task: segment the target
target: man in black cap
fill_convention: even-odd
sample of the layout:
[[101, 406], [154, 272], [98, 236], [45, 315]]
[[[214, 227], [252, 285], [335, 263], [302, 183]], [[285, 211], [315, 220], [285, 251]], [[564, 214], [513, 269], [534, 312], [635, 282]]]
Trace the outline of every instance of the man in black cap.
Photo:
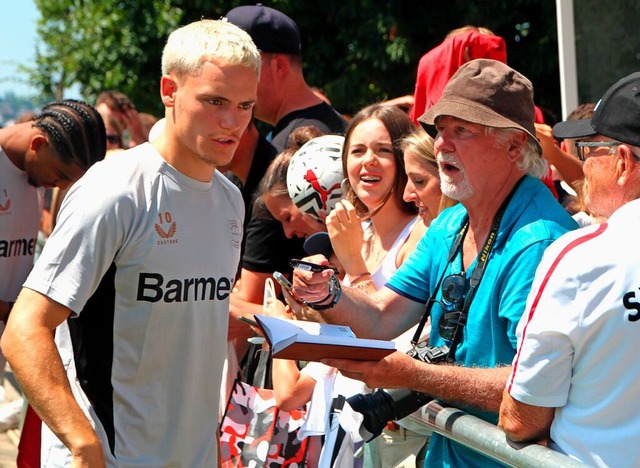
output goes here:
[[300, 34], [296, 23], [286, 15], [274, 9], [259, 4], [236, 7], [227, 13], [227, 20], [247, 31], [260, 51], [262, 59], [262, 67], [258, 91], [258, 101], [255, 108], [255, 115], [257, 119], [274, 126], [271, 142], [280, 153], [287, 145], [287, 140], [292, 130], [302, 125], [313, 125], [326, 134], [342, 134], [346, 125], [344, 118], [329, 105], [317, 96], [307, 84], [303, 75]]
[[[259, 4], [236, 7], [227, 13], [227, 20], [245, 30], [252, 38], [261, 53], [262, 63], [255, 114], [257, 119], [274, 126], [269, 140], [279, 153], [286, 147], [291, 132], [298, 127], [312, 125], [327, 134], [342, 134], [346, 126], [346, 120], [329, 105], [320, 99], [306, 83], [302, 70], [300, 31], [294, 21], [286, 15], [276, 10]], [[252, 336], [253, 332], [250, 327], [234, 319], [238, 315], [253, 315], [262, 311], [264, 281], [275, 271], [289, 272], [288, 259], [303, 256], [302, 239], [287, 239], [280, 222], [270, 217], [264, 219], [255, 216], [245, 228], [245, 248], [242, 259], [241, 282], [231, 297], [231, 314], [229, 340], [234, 341], [238, 344], [237, 350], [241, 355], [246, 344], [244, 338]], [[235, 158], [245, 159], [254, 155], [236, 154]]]
[[[430, 316], [432, 323], [429, 345], [436, 347], [425, 363], [397, 351], [379, 361], [326, 360], [327, 364], [338, 368], [347, 377], [363, 380], [369, 387], [398, 388], [407, 387], [427, 395], [415, 400], [419, 404], [432, 397], [460, 406], [473, 415], [495, 423], [510, 364], [515, 354], [515, 332], [538, 264], [546, 247], [576, 224], [537, 177], [546, 169], [535, 134], [532, 83], [525, 77], [498, 60], [479, 59], [468, 62], [460, 68], [447, 84], [439, 101], [418, 120], [435, 136], [435, 148], [443, 193], [461, 202], [436, 218], [413, 252], [381, 290], [367, 295], [353, 288], [339, 289], [330, 272], [314, 273], [294, 269], [293, 290], [329, 322], [347, 324], [361, 337], [391, 339]], [[430, 441], [425, 466], [493, 466], [490, 460], [438, 434], [434, 434]], [[321, 256], [308, 258], [315, 263], [326, 262]]]
[[587, 208], [609, 219], [606, 223], [587, 227], [564, 236], [549, 248], [535, 278], [525, 313], [518, 329], [518, 350], [501, 406], [500, 424], [511, 440], [545, 443], [590, 466], [634, 466], [640, 459], [640, 446], [637, 442], [640, 414], [636, 411], [640, 370], [637, 358], [637, 340], [640, 315], [640, 254], [637, 248], [637, 234], [640, 230], [640, 73], [636, 72], [615, 83], [599, 102], [591, 119], [566, 121], [556, 125], [553, 130], [557, 138], [575, 138], [579, 156], [584, 162]]

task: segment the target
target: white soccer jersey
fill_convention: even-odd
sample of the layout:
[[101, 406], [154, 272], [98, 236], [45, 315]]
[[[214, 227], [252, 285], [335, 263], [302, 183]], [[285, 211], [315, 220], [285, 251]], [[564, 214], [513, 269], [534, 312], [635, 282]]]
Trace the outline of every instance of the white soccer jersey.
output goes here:
[[637, 442], [640, 431], [640, 414], [636, 409], [637, 397], [640, 391], [640, 365], [635, 356], [640, 328], [640, 253], [637, 246], [640, 229], [640, 199], [627, 204], [615, 212], [605, 224], [585, 228], [566, 234], [548, 249], [538, 271], [518, 331], [519, 348], [507, 389], [512, 397], [526, 404], [557, 408], [551, 428], [551, 438], [562, 451], [586, 464], [598, 466], [637, 466], [640, 455], [640, 446]]
[[43, 194], [43, 189], [37, 189], [29, 184], [26, 172], [19, 169], [11, 162], [5, 152], [0, 147], [0, 300], [8, 302], [15, 300], [32, 267], [41, 215]]
[[[222, 366], [226, 350], [228, 303], [239, 260], [244, 205], [239, 191], [218, 172], [208, 184], [187, 177], [166, 163], [150, 144], [144, 144], [94, 165], [69, 193], [61, 209], [58, 225], [25, 285], [70, 308], [77, 315], [57, 329], [56, 340], [77, 400], [93, 421], [105, 447], [111, 452], [110, 466], [215, 466], [217, 462], [216, 432]], [[57, 466], [69, 455], [50, 432], [43, 437], [43, 466]]]

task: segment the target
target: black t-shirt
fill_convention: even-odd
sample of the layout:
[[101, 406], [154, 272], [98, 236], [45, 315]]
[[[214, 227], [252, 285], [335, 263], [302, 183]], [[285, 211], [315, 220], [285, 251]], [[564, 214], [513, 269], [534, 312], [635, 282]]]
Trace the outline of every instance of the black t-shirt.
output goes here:
[[236, 175], [229, 171], [223, 174], [236, 185], [240, 190], [245, 206], [245, 215], [244, 220], [245, 232], [242, 242], [242, 252], [244, 252], [244, 248], [246, 241], [246, 230], [251, 218], [253, 195], [266, 170], [277, 154], [276, 150], [263, 136], [259, 136], [251, 166], [244, 185]]
[[[303, 245], [304, 239], [287, 239], [281, 223], [270, 216], [266, 219], [256, 218], [251, 219], [245, 229], [245, 248], [242, 260], [242, 267], [247, 270], [262, 273], [270, 273], [274, 271], [289, 272], [288, 260], [292, 258], [299, 258], [304, 255]], [[273, 130], [271, 143], [278, 151], [282, 151], [286, 145], [290, 134], [294, 129], [303, 126], [312, 125], [329, 134], [343, 134], [347, 121], [327, 103], [322, 103], [308, 108], [294, 111], [288, 114], [279, 121]]]
[[303, 126], [314, 126], [326, 134], [343, 134], [347, 123], [343, 117], [329, 105], [324, 102], [317, 105], [304, 109], [293, 111], [282, 118], [273, 129], [271, 143], [279, 153], [286, 147], [290, 133], [297, 128]]

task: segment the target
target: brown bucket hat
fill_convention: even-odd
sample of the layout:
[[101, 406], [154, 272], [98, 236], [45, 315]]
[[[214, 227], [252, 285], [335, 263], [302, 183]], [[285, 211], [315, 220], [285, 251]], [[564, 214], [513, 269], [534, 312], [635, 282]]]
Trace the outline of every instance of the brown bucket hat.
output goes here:
[[515, 128], [525, 131], [535, 143], [539, 154], [543, 152], [535, 133], [535, 110], [532, 84], [526, 77], [500, 61], [488, 59], [477, 59], [468, 62], [459, 68], [446, 85], [441, 98], [418, 119], [428, 133], [435, 137], [436, 131], [434, 125], [435, 120], [438, 116], [447, 115], [474, 123], [497, 128]]

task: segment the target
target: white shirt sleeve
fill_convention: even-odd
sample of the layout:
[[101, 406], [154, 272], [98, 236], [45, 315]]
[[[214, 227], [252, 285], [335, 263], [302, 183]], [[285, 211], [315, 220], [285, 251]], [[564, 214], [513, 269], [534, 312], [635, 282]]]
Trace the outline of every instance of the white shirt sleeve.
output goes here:
[[580, 327], [581, 315], [581, 306], [576, 299], [578, 288], [568, 265], [571, 261], [564, 259], [553, 268], [558, 246], [554, 246], [546, 254], [538, 269], [527, 302], [527, 307], [519, 323], [517, 331], [518, 343], [518, 350], [513, 362], [513, 369], [506, 388], [514, 399], [527, 404], [544, 407], [560, 407], [566, 404], [571, 383], [574, 348], [572, 336]]

